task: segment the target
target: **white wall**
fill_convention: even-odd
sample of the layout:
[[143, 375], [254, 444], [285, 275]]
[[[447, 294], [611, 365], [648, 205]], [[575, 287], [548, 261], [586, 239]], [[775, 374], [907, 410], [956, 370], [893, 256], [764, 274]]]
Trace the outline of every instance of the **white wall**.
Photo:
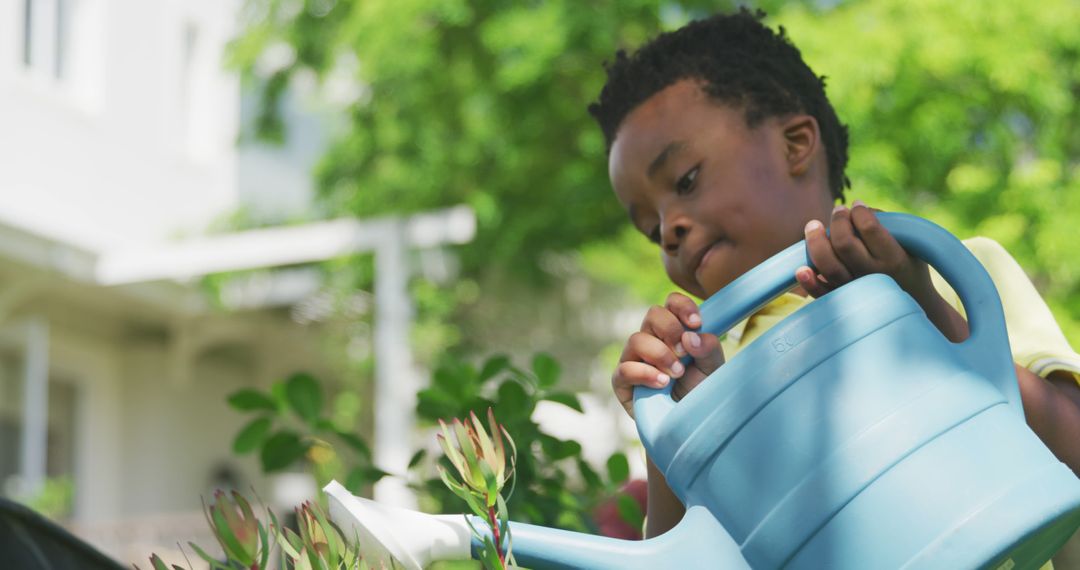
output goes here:
[[248, 419], [227, 406], [226, 398], [231, 392], [254, 383], [254, 363], [243, 360], [257, 358], [254, 354], [231, 361], [223, 356], [199, 359], [193, 368], [190, 383], [182, 386], [171, 379], [167, 368], [168, 356], [161, 346], [143, 344], [128, 348], [124, 358], [126, 372], [121, 400], [123, 429], [122, 440], [124, 470], [119, 483], [124, 490], [119, 503], [122, 514], [127, 515], [199, 510], [201, 497], [208, 498], [213, 470], [221, 464], [231, 465], [241, 477], [241, 489], [254, 484], [261, 495], [266, 495], [255, 459], [251, 455], [240, 461], [231, 451], [233, 438]]
[[172, 237], [178, 232], [195, 232], [237, 205], [235, 144], [239, 112], [238, 80], [221, 68], [222, 50], [233, 32], [235, 1], [76, 0], [75, 27], [82, 42], [99, 50], [83, 59], [77, 88], [43, 70], [26, 69], [21, 58], [23, 0], [3, 0], [0, 7], [0, 85], [0, 180], [0, 220], [66, 237], [94, 249], [128, 242]]
[[[222, 67], [223, 49], [234, 33], [240, 0], [64, 0], [75, 8], [68, 74], [58, 80], [49, 66], [26, 66], [23, 61], [23, 0], [0, 0], [0, 225], [16, 226], [95, 251], [201, 233], [210, 223], [248, 201], [279, 217], [308, 208], [311, 194], [309, 171], [321, 152], [327, 122], [310, 100], [290, 96], [284, 113], [293, 137], [285, 147], [235, 147], [242, 117], [239, 79]], [[246, 418], [226, 408], [224, 396], [242, 385], [266, 383], [319, 359], [305, 348], [318, 334], [284, 321], [242, 332], [235, 337], [256, 353], [253, 361], [193, 356], [187, 381], [177, 381], [178, 365], [167, 340], [125, 330], [135, 322], [152, 322], [168, 336], [174, 324], [140, 310], [134, 297], [66, 282], [56, 275], [39, 276], [29, 305], [14, 311], [38, 311], [50, 318], [50, 366], [77, 384], [77, 433], [75, 437], [76, 518], [85, 521], [156, 512], [197, 509], [214, 464], [234, 459], [230, 442]], [[252, 482], [260, 481], [254, 457], [238, 462]], [[58, 0], [34, 0], [43, 22]], [[19, 276], [21, 266], [0, 258], [0, 270]], [[244, 324], [256, 317], [246, 313], [221, 319]]]

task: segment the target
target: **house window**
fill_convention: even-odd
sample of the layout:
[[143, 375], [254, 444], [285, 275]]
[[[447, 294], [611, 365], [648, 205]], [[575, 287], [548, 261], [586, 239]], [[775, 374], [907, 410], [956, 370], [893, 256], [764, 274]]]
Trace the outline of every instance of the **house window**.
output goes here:
[[89, 109], [96, 108], [100, 103], [102, 64], [104, 49], [102, 0], [21, 0], [20, 61], [25, 76], [35, 83], [59, 94]]
[[54, 44], [52, 72], [54, 77], [59, 80], [66, 79], [71, 60], [72, 34], [72, 12], [74, 0], [54, 0], [56, 5], [55, 12], [55, 21]]
[[76, 0], [23, 0], [23, 65], [35, 72], [62, 81], [70, 64], [72, 40], [72, 18]]
[[23, 5], [22, 55], [22, 61], [25, 67], [30, 67], [32, 60], [33, 21], [34, 23], [33, 10], [34, 0], [24, 0]]
[[[7, 495], [18, 491], [17, 479], [20, 473], [20, 453], [22, 445], [23, 421], [22, 407], [24, 375], [23, 360], [17, 352], [0, 350], [0, 484], [0, 495]], [[74, 471], [77, 389], [74, 384], [55, 377], [50, 377], [48, 383], [48, 398], [46, 452], [46, 477], [71, 477]]]

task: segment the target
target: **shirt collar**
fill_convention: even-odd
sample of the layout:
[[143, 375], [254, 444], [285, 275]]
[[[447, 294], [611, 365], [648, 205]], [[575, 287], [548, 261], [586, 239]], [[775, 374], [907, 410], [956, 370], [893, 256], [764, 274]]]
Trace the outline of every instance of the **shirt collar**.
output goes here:
[[735, 324], [726, 334], [733, 340], [738, 343], [741, 341], [751, 320], [759, 314], [764, 312], [768, 312], [776, 307], [792, 302], [796, 302], [802, 304], [809, 301], [801, 296], [791, 292], [786, 292], [746, 318]]

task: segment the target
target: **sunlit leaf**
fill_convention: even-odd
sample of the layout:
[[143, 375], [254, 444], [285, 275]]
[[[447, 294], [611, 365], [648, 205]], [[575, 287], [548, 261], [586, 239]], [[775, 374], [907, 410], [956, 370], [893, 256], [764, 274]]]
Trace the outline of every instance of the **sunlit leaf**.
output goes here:
[[629, 463], [625, 454], [618, 452], [611, 455], [606, 462], [609, 480], [614, 484], [618, 485], [624, 483], [629, 477]]
[[509, 358], [504, 355], [496, 355], [486, 360], [479, 374], [479, 380], [482, 382], [494, 377], [501, 372], [509, 368], [511, 364]]
[[637, 529], [641, 529], [644, 522], [644, 515], [640, 505], [635, 498], [628, 494], [620, 493], [616, 498], [616, 506], [619, 517], [631, 527]]
[[270, 418], [262, 417], [249, 422], [237, 435], [234, 440], [233, 447], [234, 453], [241, 454], [247, 453], [257, 448], [264, 440], [272, 425], [272, 421]]
[[256, 389], [242, 389], [233, 393], [228, 397], [227, 401], [232, 408], [242, 411], [277, 411], [277, 406], [274, 400], [268, 395]]
[[285, 385], [285, 393], [291, 408], [303, 419], [313, 426], [318, 419], [321, 412], [322, 402], [322, 391], [319, 383], [311, 374], [297, 373], [289, 377]]
[[540, 387], [545, 389], [553, 386], [557, 383], [560, 373], [560, 365], [551, 355], [544, 353], [540, 353], [534, 356], [532, 364], [533, 371], [537, 378]]
[[279, 431], [268, 438], [263, 445], [260, 455], [263, 471], [272, 472], [286, 468], [304, 456], [308, 447], [297, 434], [287, 431]]
[[577, 395], [569, 392], [552, 392], [544, 395], [543, 399], [559, 403], [571, 408], [579, 412], [583, 412], [583, 408]]
[[412, 469], [418, 465], [425, 457], [427, 452], [423, 448], [414, 453], [410, 459], [408, 464], [408, 468]]

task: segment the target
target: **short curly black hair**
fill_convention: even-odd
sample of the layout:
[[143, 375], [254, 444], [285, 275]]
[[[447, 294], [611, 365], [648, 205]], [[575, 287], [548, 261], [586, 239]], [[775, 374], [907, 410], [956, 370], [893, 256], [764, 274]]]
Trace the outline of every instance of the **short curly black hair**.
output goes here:
[[630, 112], [656, 93], [682, 79], [700, 79], [706, 93], [715, 100], [744, 109], [747, 125], [753, 128], [766, 118], [793, 113], [807, 113], [817, 120], [826, 152], [829, 188], [834, 199], [844, 201], [844, 188], [851, 188], [845, 170], [848, 159], [848, 129], [839, 120], [825, 93], [825, 78], [817, 76], [803, 60], [799, 50], [787, 39], [783, 26], [775, 33], [761, 22], [766, 13], [744, 9], [692, 22], [677, 30], [659, 35], [629, 56], [623, 49], [616, 53], [614, 62], [605, 64], [608, 79], [597, 100], [587, 108], [603, 130], [609, 152], [621, 123]]

